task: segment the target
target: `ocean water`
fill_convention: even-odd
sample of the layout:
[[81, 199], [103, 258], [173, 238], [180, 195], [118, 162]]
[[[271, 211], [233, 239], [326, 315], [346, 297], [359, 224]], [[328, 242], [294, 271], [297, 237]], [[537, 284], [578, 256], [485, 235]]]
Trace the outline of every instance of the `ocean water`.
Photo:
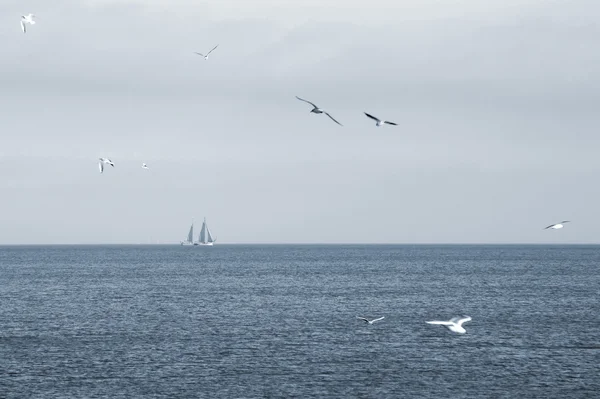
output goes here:
[[[72, 246], [0, 247], [0, 398], [12, 398], [498, 398], [600, 398], [600, 246], [285, 246], [245, 246], [185, 247], [175, 246]], [[424, 321], [448, 319], [457, 315], [472, 316], [463, 336]], [[380, 317], [386, 319], [368, 326], [355, 316]]]

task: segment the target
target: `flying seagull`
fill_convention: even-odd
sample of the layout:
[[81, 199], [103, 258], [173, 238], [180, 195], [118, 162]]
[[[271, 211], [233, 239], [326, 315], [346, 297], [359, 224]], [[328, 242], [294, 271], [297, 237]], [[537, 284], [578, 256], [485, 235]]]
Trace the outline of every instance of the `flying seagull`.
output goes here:
[[32, 25], [36, 23], [33, 19], [34, 16], [35, 18], [35, 15], [30, 13], [31, 14], [25, 15], [27, 16], [22, 16], [21, 21], [20, 21], [23, 33], [26, 33], [26, 24], [30, 24]]
[[296, 97], [297, 99], [310, 104], [313, 106], [313, 109], [310, 111], [311, 113], [320, 114], [324, 113], [325, 114], [336, 123], [341, 126], [344, 126], [336, 120], [328, 113], [324, 111], [317, 106], [313, 103], [309, 101], [303, 99], [297, 96]]
[[562, 222], [555, 224], [550, 225], [544, 228], [545, 229], [559, 229], [563, 228], [565, 223], [567, 223], [570, 221], [562, 221]]
[[396, 123], [379, 119], [365, 112], [364, 112], [366, 116], [376, 121], [376, 126], [381, 126], [382, 124], [397, 125]]
[[370, 320], [366, 318], [357, 316], [357, 320], [358, 319], [362, 320], [370, 325], [377, 321], [379, 321], [385, 318], [384, 316], [382, 317]]
[[149, 169], [146, 163], [143, 163], [142, 166], [143, 169]]
[[103, 164], [105, 163], [110, 165], [113, 167], [114, 167], [114, 163], [109, 159], [100, 157], [102, 158], [99, 158], [99, 167], [100, 173], [103, 173], [103, 168], [104, 170]]
[[464, 316], [462, 317], [455, 317], [448, 321], [427, 321], [428, 324], [443, 325], [451, 331], [456, 333], [463, 334], [467, 332], [462, 326], [463, 323], [473, 320], [468, 316]]
[[205, 55], [201, 53], [195, 52], [195, 54], [197, 54], [203, 57], [204, 57], [205, 60], [208, 60], [209, 54], [213, 51], [219, 46], [217, 45], [212, 49]]

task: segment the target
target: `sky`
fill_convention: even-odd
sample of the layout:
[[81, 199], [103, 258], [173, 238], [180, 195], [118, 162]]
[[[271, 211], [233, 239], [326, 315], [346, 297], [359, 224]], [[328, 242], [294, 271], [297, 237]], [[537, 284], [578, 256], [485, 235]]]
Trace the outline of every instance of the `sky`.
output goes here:
[[[599, 107], [600, 101], [600, 3], [595, 0], [396, 0], [256, 0], [2, 0], [0, 12], [0, 244], [177, 243], [185, 238], [193, 218], [197, 231], [204, 216], [220, 243], [600, 243], [600, 160]], [[310, 114], [311, 106], [295, 99], [295, 95], [310, 100], [332, 114], [344, 126], [338, 126], [324, 115]], [[24, 35], [19, 24], [20, 15], [35, 13], [37, 22]], [[377, 127], [362, 112], [396, 122], [398, 126]], [[99, 174], [98, 157], [109, 157], [116, 165]], [[564, 220], [572, 222], [560, 231], [543, 230], [544, 226]], [[207, 61], [195, 54], [218, 46]]]

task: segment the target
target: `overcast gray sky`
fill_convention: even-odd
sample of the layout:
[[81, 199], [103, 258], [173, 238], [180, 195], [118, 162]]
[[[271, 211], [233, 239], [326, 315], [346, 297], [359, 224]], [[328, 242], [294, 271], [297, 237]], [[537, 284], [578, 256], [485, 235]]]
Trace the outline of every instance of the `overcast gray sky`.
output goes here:
[[[199, 222], [205, 215], [214, 234], [222, 243], [544, 243], [600, 243], [600, 155], [600, 43], [600, 2], [593, 0], [395, 0], [218, 0], [2, 0], [0, 8], [0, 244], [177, 242], [185, 237], [192, 218]], [[319, 104], [345, 126], [338, 126], [323, 115], [309, 114], [310, 106], [293, 98], [297, 95]], [[23, 34], [18, 24], [21, 14], [36, 13], [38, 23]], [[399, 124], [377, 128], [363, 115], [364, 111]], [[97, 157], [110, 157], [117, 165], [100, 175], [97, 168]], [[566, 219], [574, 222], [561, 231], [542, 231], [546, 225]], [[206, 52], [220, 44], [207, 62], [192, 52]], [[145, 161], [151, 170], [140, 169]]]

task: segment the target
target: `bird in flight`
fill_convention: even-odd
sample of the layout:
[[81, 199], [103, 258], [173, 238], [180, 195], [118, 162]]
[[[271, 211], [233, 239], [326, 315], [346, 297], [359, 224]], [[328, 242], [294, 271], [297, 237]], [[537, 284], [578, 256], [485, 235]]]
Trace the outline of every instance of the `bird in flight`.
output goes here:
[[550, 225], [544, 228], [545, 229], [560, 229], [564, 227], [564, 224], [570, 222], [568, 221], [562, 221], [562, 222], [555, 224]]
[[385, 316], [378, 318], [369, 320], [369, 319], [362, 317], [358, 317], [357, 315], [357, 319], [363, 320], [365, 322], [370, 325], [371, 325], [375, 322], [379, 321], [385, 318]]
[[205, 55], [201, 53], [195, 52], [195, 54], [197, 54], [203, 57], [204, 57], [205, 60], [208, 60], [208, 58], [211, 52], [215, 50], [219, 45], [218, 44]]
[[99, 167], [100, 173], [103, 173], [104, 168], [103, 165], [105, 163], [110, 165], [113, 167], [114, 167], [114, 163], [109, 159], [100, 157], [102, 158], [99, 158]]
[[324, 113], [325, 114], [332, 120], [336, 123], [341, 126], [344, 126], [331, 116], [331, 115], [320, 108], [313, 103], [309, 101], [303, 99], [297, 96], [296, 97], [297, 99], [304, 102], [308, 103], [313, 106], [313, 109], [310, 111], [311, 113], [320, 114]]
[[378, 118], [365, 112], [364, 112], [367, 117], [376, 121], [376, 126], [381, 126], [382, 124], [397, 125], [396, 123], [388, 121], [378, 119]]
[[31, 14], [25, 15], [27, 16], [22, 16], [21, 21], [20, 21], [23, 33], [26, 33], [26, 24], [28, 24], [32, 25], [36, 23], [33, 19], [35, 16], [36, 15], [29, 13]]
[[142, 166], [143, 169], [149, 169], [146, 163], [143, 163]]
[[456, 333], [463, 334], [467, 332], [462, 326], [463, 323], [473, 320], [468, 316], [464, 316], [462, 317], [455, 317], [448, 321], [427, 321], [428, 324], [442, 325], [447, 328], [451, 331]]

